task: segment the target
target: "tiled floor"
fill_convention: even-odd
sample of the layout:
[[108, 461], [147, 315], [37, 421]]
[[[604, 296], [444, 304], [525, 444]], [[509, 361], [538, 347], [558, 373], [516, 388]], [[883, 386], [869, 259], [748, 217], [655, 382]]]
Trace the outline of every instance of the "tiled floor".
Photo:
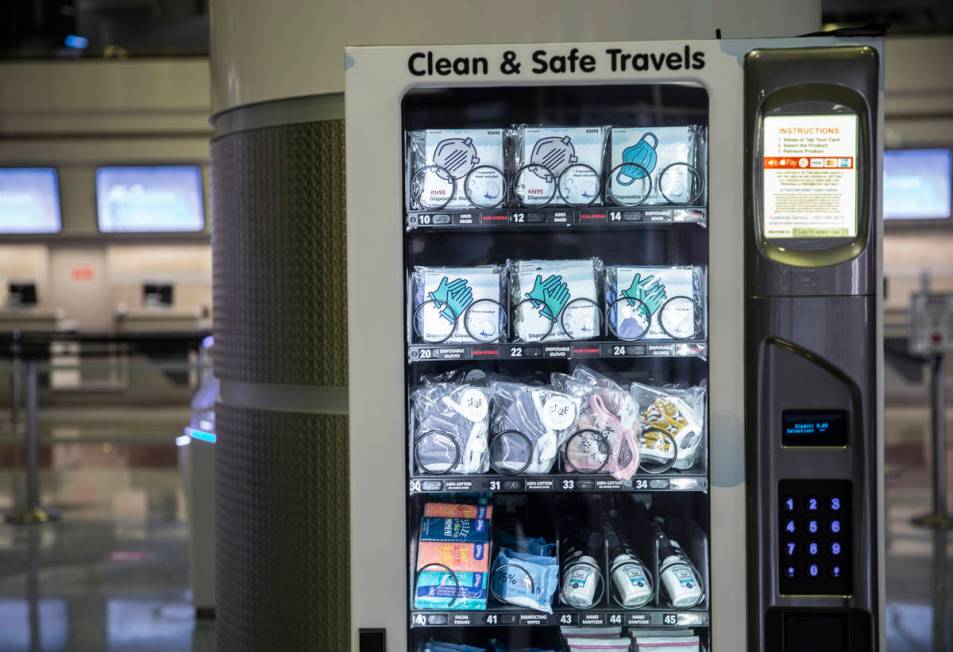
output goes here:
[[[46, 456], [51, 468], [42, 475], [45, 501], [63, 510], [62, 522], [36, 527], [16, 527], [0, 524], [0, 652], [160, 652], [213, 651], [215, 634], [213, 622], [196, 621], [190, 602], [187, 574], [187, 531], [184, 521], [184, 499], [169, 443], [59, 443]], [[953, 652], [953, 534], [936, 534], [910, 525], [910, 518], [929, 504], [925, 467], [900, 449], [894, 449], [900, 475], [890, 480], [887, 561], [888, 604], [887, 609], [888, 652]], [[0, 511], [11, 509], [19, 478], [8, 470], [0, 470]]]

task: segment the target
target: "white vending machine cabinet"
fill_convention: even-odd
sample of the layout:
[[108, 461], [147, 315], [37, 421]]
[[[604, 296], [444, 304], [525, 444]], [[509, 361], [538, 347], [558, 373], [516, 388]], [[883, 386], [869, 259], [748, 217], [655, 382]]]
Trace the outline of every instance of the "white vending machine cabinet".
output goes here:
[[881, 466], [879, 315], [882, 43], [877, 39], [814, 37], [801, 39], [348, 48], [346, 70], [352, 651], [357, 652], [494, 652], [612, 650], [869, 652], [882, 649]]

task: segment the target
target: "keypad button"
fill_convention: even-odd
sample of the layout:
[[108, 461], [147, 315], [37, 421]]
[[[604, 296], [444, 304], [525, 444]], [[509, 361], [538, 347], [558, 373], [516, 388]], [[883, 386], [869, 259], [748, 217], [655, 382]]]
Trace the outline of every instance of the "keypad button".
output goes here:
[[814, 497], [808, 497], [806, 500], [806, 507], [808, 511], [813, 512], [819, 510], [819, 502], [818, 498]]
[[789, 557], [794, 557], [797, 552], [797, 544], [792, 541], [788, 541], [784, 543], [784, 554]]
[[835, 519], [830, 522], [830, 531], [835, 534], [841, 533], [841, 521]]
[[812, 556], [816, 556], [819, 554], [820, 550], [818, 543], [814, 541], [810, 541], [807, 546], [807, 551], [808, 555]]
[[832, 578], [839, 578], [842, 576], [843, 570], [841, 565], [834, 563], [829, 568], [829, 573]]
[[787, 578], [794, 579], [797, 575], [797, 570], [795, 564], [789, 564], [784, 567], [784, 572]]
[[820, 569], [818, 564], [810, 564], [807, 569], [807, 572], [810, 577], [817, 577], [820, 573]]
[[842, 551], [842, 547], [841, 543], [837, 541], [833, 541], [830, 545], [830, 549], [831, 555], [835, 556], [839, 556]]
[[789, 496], [784, 498], [782, 503], [785, 511], [790, 512], [795, 512], [797, 503], [794, 497]]
[[831, 497], [828, 504], [831, 511], [838, 512], [842, 509], [842, 502], [840, 497]]
[[784, 529], [788, 534], [796, 534], [797, 530], [796, 524], [794, 519], [789, 519], [785, 522]]
[[807, 520], [807, 531], [813, 534], [818, 532], [820, 528], [818, 520]]

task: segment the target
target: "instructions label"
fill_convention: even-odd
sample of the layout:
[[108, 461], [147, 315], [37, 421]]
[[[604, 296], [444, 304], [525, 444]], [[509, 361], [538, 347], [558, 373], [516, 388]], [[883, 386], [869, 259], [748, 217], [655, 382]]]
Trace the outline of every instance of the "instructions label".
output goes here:
[[790, 116], [769, 116], [764, 119], [763, 189], [764, 193], [764, 235], [768, 238], [851, 238], [857, 236], [857, 182], [858, 119], [856, 115], [794, 115]]

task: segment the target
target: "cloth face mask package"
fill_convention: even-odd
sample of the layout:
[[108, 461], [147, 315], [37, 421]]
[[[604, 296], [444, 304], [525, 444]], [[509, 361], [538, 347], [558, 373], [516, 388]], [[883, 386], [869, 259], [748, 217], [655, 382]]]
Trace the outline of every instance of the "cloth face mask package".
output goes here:
[[604, 126], [586, 127], [546, 127], [519, 125], [513, 131], [517, 170], [513, 188], [516, 201], [527, 207], [550, 205], [588, 206], [601, 203], [603, 162], [609, 128]]
[[410, 131], [407, 135], [408, 210], [451, 210], [497, 207], [505, 201], [507, 188], [504, 173], [503, 129], [447, 129], [438, 130]]
[[606, 301], [610, 331], [623, 340], [652, 340], [687, 339], [704, 336], [704, 293], [705, 281], [703, 268], [684, 266], [680, 267], [612, 266], [606, 268]]
[[659, 472], [672, 468], [684, 471], [695, 466], [705, 445], [704, 424], [706, 388], [702, 386], [685, 389], [653, 387], [634, 382], [630, 388], [630, 393], [641, 410], [642, 435], [639, 440], [642, 469], [648, 472]]
[[704, 202], [706, 164], [705, 143], [705, 127], [700, 124], [672, 127], [632, 128], [618, 127], [611, 130], [611, 170], [606, 182], [607, 198], [620, 205], [696, 205]]
[[418, 340], [429, 343], [485, 343], [498, 341], [505, 332], [505, 311], [502, 305], [504, 297], [505, 276], [502, 267], [497, 265], [470, 267], [415, 267], [413, 274], [413, 301], [411, 317], [411, 327]]
[[552, 614], [552, 599], [558, 584], [558, 562], [556, 556], [546, 556], [517, 551], [510, 548], [501, 548], [494, 563], [490, 583], [493, 596], [501, 602]]
[[489, 429], [489, 392], [486, 388], [465, 384], [445, 382], [434, 382], [425, 380], [424, 385], [412, 393], [413, 411], [416, 423], [413, 448], [415, 465], [419, 472], [431, 474], [485, 474], [489, 467], [488, 433]]
[[549, 342], [590, 339], [601, 335], [602, 313], [598, 303], [598, 290], [597, 281], [601, 274], [603, 267], [601, 260], [594, 258], [586, 260], [525, 260], [509, 261], [511, 302], [514, 307], [514, 333], [516, 341], [532, 342], [541, 341]]
[[557, 457], [559, 449], [576, 429], [575, 426], [582, 402], [576, 397], [544, 387], [539, 387], [510, 382], [494, 382], [492, 386], [492, 430], [494, 434], [490, 447], [490, 461], [494, 469], [503, 474], [545, 474], [550, 472]]
[[552, 388], [580, 398], [582, 405], [580, 416], [576, 424], [576, 433], [567, 440], [564, 457], [564, 471], [609, 473], [615, 478], [630, 485], [639, 465], [638, 439], [641, 429], [637, 404], [625, 390], [612, 380], [581, 365], [575, 369], [572, 375], [552, 374]]

